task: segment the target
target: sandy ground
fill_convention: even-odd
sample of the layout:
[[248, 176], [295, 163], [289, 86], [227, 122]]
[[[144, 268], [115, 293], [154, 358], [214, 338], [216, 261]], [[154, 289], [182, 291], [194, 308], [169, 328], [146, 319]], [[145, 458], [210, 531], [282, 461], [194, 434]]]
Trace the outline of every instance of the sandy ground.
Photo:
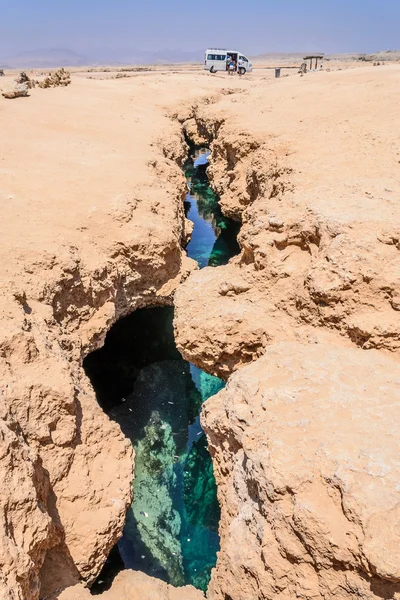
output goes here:
[[1, 153], [0, 216], [4, 225], [0, 259], [3, 266], [1, 277], [6, 287], [16, 274], [21, 278], [21, 266], [35, 262], [36, 253], [57, 253], [61, 246], [85, 244], [87, 253], [97, 253], [96, 246], [106, 246], [117, 233], [108, 227], [107, 213], [127, 195], [133, 195], [138, 188], [146, 188], [149, 196], [163, 200], [154, 171], [149, 165], [155, 152], [151, 145], [161, 138], [169, 123], [167, 113], [181, 103], [212, 96], [223, 89], [246, 92], [234, 99], [228, 96], [219, 110], [230, 114], [229, 121], [238, 127], [254, 129], [261, 140], [270, 137], [285, 144], [298, 173], [296, 188], [307, 193], [311, 187], [320, 189], [322, 211], [328, 195], [335, 195], [335, 202], [327, 207], [340, 218], [343, 206], [347, 207], [353, 194], [372, 194], [376, 199], [375, 203], [369, 198], [366, 208], [376, 220], [376, 202], [384, 198], [381, 210], [389, 217], [392, 213], [391, 199], [399, 192], [398, 173], [399, 149], [397, 133], [392, 124], [396, 118], [396, 108], [392, 100], [398, 89], [400, 66], [386, 65], [382, 67], [363, 66], [342, 71], [311, 73], [302, 78], [293, 75], [274, 80], [271, 71], [256, 70], [253, 74], [242, 78], [228, 77], [225, 73], [148, 71], [127, 79], [97, 81], [76, 75], [68, 88], [47, 90], [33, 89], [28, 99], [0, 100]]
[[[141, 75], [134, 79], [107, 81], [96, 81], [74, 77], [71, 87], [48, 90], [35, 89], [30, 92], [30, 97], [12, 101], [1, 98], [0, 107], [1, 146], [0, 181], [0, 212], [3, 229], [0, 261], [3, 266], [1, 277], [5, 287], [13, 280], [24, 277], [21, 271], [28, 270], [28, 264], [34, 264], [41, 253], [51, 256], [67, 246], [85, 246], [86, 261], [96, 260], [96, 254], [118, 238], [118, 225], [108, 218], [109, 213], [135, 197], [139, 190], [149, 198], [149, 209], [152, 202], [162, 201], [164, 196], [155, 171], [149, 164], [158, 156], [158, 150], [151, 147], [164, 135], [169, 123], [166, 110], [183, 99], [195, 99], [209, 90], [213, 92], [227, 82], [201, 75], [183, 76], [177, 75]], [[243, 87], [238, 78], [228, 83], [233, 87]]]
[[[153, 75], [179, 74], [183, 75], [194, 74], [199, 74], [204, 71], [202, 63], [177, 63], [172, 65], [106, 65], [70, 67], [66, 68], [76, 77], [98, 79], [130, 78], [149, 74]], [[304, 60], [298, 56], [284, 55], [266, 55], [252, 60], [253, 65], [252, 80], [266, 77], [275, 78], [275, 68], [281, 68], [281, 77], [297, 74], [300, 65]], [[371, 66], [371, 63], [352, 60], [348, 57], [338, 55], [337, 57], [324, 61], [324, 69], [328, 71], [335, 70], [344, 70]], [[46, 68], [29, 68], [25, 70], [31, 77], [39, 79], [56, 69]], [[22, 69], [5, 69], [6, 78], [15, 77]], [[392, 61], [385, 64], [396, 64]]]

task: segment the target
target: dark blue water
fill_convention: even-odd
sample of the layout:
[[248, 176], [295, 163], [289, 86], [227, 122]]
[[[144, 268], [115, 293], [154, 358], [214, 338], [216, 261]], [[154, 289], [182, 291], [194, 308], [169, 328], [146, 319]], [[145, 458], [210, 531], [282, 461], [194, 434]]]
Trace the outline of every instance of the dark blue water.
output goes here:
[[[219, 547], [218, 525], [220, 514], [211, 459], [199, 417], [202, 403], [221, 389], [224, 383], [183, 360], [176, 348], [173, 332], [173, 308], [140, 309], [117, 323], [108, 334], [104, 347], [87, 358], [84, 366], [96, 391], [99, 402], [131, 440], [136, 454], [135, 459], [134, 502], [128, 511], [124, 533], [93, 589], [94, 593], [105, 590], [115, 572], [125, 567], [143, 571], [177, 586], [191, 584], [206, 591]], [[185, 204], [187, 217], [194, 222], [194, 232], [186, 250], [189, 256], [198, 261], [200, 267], [225, 264], [239, 249], [236, 239], [238, 225], [222, 216], [216, 196], [209, 186], [207, 175], [208, 154], [203, 152], [184, 166], [189, 189]]]

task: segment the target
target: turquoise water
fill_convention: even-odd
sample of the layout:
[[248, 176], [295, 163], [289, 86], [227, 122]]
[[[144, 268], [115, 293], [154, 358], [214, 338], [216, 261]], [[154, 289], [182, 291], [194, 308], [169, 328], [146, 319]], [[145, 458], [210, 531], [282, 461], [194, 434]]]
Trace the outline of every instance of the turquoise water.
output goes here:
[[[219, 511], [210, 455], [206, 449], [206, 438], [201, 429], [198, 416], [201, 404], [208, 396], [222, 388], [222, 382], [203, 373], [194, 373], [194, 367], [182, 360], [167, 360], [151, 364], [142, 370], [135, 384], [133, 392], [122, 406], [113, 410], [111, 414], [121, 425], [125, 434], [130, 437], [136, 451], [136, 459], [134, 488], [135, 500], [128, 514], [123, 537], [119, 544], [120, 553], [126, 567], [139, 569], [179, 586], [190, 583], [203, 590], [207, 587], [211, 569], [215, 564], [219, 543], [218, 531]], [[199, 389], [194, 382], [193, 375], [199, 385]], [[207, 394], [200, 392], [203, 386]], [[146, 410], [151, 404], [151, 411]]]
[[[220, 514], [211, 459], [199, 418], [202, 403], [221, 389], [224, 383], [183, 360], [175, 345], [173, 330], [173, 308], [164, 307], [138, 310], [116, 323], [107, 336], [104, 347], [85, 359], [85, 369], [96, 391], [99, 403], [120, 426], [125, 435], [131, 439], [136, 455], [135, 462], [134, 501], [128, 512], [123, 536], [107, 562], [91, 592], [98, 593], [108, 588], [113, 575], [124, 567], [143, 571], [177, 586], [191, 584], [205, 592], [208, 586], [211, 570], [215, 565], [219, 545], [218, 526]], [[198, 261], [200, 267], [225, 264], [239, 249], [236, 241], [237, 225], [222, 215], [215, 195], [209, 186], [207, 176], [207, 153], [202, 153], [193, 161], [187, 161], [185, 172], [190, 190], [185, 203], [187, 215], [194, 223], [193, 236], [186, 249], [189, 256]]]
[[207, 157], [209, 153], [201, 153], [193, 163], [192, 159], [186, 163], [184, 170], [188, 182], [189, 190], [186, 199], [187, 217], [194, 222], [194, 228], [191, 240], [186, 248], [188, 255], [196, 260], [201, 268], [208, 266], [219, 266], [227, 263], [231, 257], [239, 253], [240, 249], [237, 240], [240, 225], [223, 215], [219, 205], [217, 196], [210, 187], [207, 175]]

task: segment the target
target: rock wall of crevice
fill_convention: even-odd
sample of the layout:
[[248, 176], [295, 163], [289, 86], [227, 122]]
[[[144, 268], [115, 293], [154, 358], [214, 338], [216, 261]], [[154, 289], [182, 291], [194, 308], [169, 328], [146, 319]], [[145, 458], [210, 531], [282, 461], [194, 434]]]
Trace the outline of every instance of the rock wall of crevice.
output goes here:
[[268, 344], [298, 336], [319, 338], [331, 334], [343, 336], [343, 344], [352, 343], [364, 349], [377, 348], [395, 352], [399, 349], [398, 310], [399, 284], [397, 238], [392, 226], [382, 218], [382, 205], [377, 210], [374, 222], [369, 215], [363, 221], [363, 212], [337, 216], [337, 209], [330, 210], [329, 200], [321, 210], [321, 200], [304, 194], [300, 186], [302, 176], [288, 144], [271, 136], [266, 141], [257, 129], [239, 131], [221, 116], [215, 102], [183, 111], [180, 119], [187, 134], [197, 143], [207, 142], [212, 151], [208, 172], [212, 186], [219, 195], [223, 213], [243, 223], [238, 240], [243, 252], [227, 266], [211, 274], [207, 269], [195, 274], [178, 292], [176, 326], [178, 344], [185, 357], [209, 371], [225, 377], [237, 367], [259, 355]]
[[[285, 342], [269, 347], [264, 356], [234, 374], [229, 380], [226, 389], [207, 402], [203, 411], [202, 423], [207, 433], [213, 458], [222, 512], [220, 528], [221, 550], [208, 593], [209, 600], [222, 600], [229, 596], [235, 600], [291, 598], [310, 599], [398, 599], [400, 592], [397, 469], [398, 448], [395, 418], [397, 412], [399, 365], [375, 351], [368, 353], [356, 348], [343, 349], [326, 344], [307, 345], [299, 342]], [[384, 387], [389, 401], [383, 403], [379, 391]], [[375, 370], [370, 369], [372, 353]]]
[[186, 188], [180, 165], [186, 155], [186, 147], [179, 127], [174, 127], [166, 143], [158, 142], [159, 156], [148, 165], [161, 185], [150, 197], [145, 189], [117, 199], [103, 219], [109, 235], [103, 247], [60, 245], [57, 254], [43, 254], [24, 261], [19, 279], [2, 296], [3, 324], [0, 342], [1, 402], [2, 491], [0, 502], [3, 518], [0, 549], [0, 596], [6, 600], [34, 600], [52, 595], [56, 591], [80, 581], [90, 584], [98, 574], [109, 552], [122, 531], [126, 510], [132, 501], [133, 451], [117, 424], [111, 421], [98, 406], [94, 392], [82, 369], [83, 358], [103, 343], [106, 333], [115, 321], [139, 307], [172, 304], [175, 289], [194, 266], [181, 249], [185, 235], [184, 199]]
[[[367, 168], [374, 156], [374, 145], [363, 145], [364, 164], [354, 149], [354, 131], [342, 136], [340, 150], [325, 152], [324, 140], [337, 132], [307, 90], [295, 91], [309, 100], [320, 127], [304, 127], [304, 139], [292, 133], [303, 121], [293, 108], [293, 118], [288, 111], [285, 133], [277, 134], [277, 124], [265, 114], [280, 111], [256, 91], [237, 98], [223, 98], [182, 112], [180, 118], [187, 135], [199, 143], [207, 142], [212, 151], [209, 170], [211, 184], [219, 194], [223, 211], [242, 223], [239, 240], [243, 252], [226, 266], [193, 272], [175, 295], [175, 325], [177, 344], [184, 357], [205, 370], [228, 381], [227, 388], [206, 402], [202, 417], [214, 463], [221, 509], [221, 550], [208, 593], [210, 600], [361, 598], [371, 600], [400, 598], [397, 550], [400, 540], [397, 512], [399, 497], [396, 482], [398, 443], [391, 422], [398, 408], [398, 309], [399, 281], [397, 236], [392, 226], [399, 214], [390, 189], [377, 193], [382, 186], [376, 171]], [[346, 159], [352, 183], [332, 177]], [[337, 96], [338, 111], [348, 111], [353, 98]], [[379, 120], [379, 102], [373, 108], [376, 124]], [[287, 111], [292, 110], [289, 99], [285, 98]]]

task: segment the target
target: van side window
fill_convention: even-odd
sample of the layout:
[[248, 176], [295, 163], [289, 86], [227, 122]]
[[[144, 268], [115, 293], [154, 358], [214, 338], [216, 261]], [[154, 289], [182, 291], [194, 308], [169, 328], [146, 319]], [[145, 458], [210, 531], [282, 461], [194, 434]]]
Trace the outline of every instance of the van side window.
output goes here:
[[226, 59], [225, 55], [221, 55], [209, 54], [207, 56], [207, 60], [213, 61], [218, 60], [222, 61], [226, 60]]
[[246, 62], [248, 62], [248, 59], [244, 56], [240, 56], [239, 58]]

